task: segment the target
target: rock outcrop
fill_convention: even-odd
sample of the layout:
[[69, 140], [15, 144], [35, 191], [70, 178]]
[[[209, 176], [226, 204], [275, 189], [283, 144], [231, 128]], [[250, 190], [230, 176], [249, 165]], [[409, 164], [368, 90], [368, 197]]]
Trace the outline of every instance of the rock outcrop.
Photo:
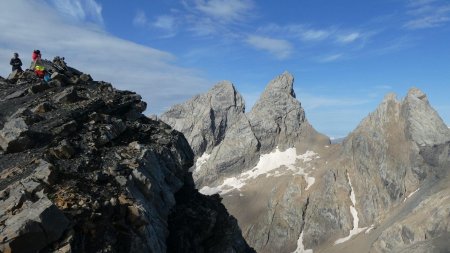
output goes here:
[[35, 77], [32, 72], [26, 71], [14, 81], [0, 80], [0, 252], [9, 252], [254, 252], [245, 242], [235, 219], [229, 215], [217, 196], [203, 196], [195, 189], [189, 169], [193, 164], [194, 155], [184, 136], [161, 121], [151, 120], [141, 113], [147, 108], [140, 96], [132, 92], [115, 90], [110, 83], [93, 81], [91, 77], [72, 68], [60, 66], [54, 70], [53, 79], [47, 83]]

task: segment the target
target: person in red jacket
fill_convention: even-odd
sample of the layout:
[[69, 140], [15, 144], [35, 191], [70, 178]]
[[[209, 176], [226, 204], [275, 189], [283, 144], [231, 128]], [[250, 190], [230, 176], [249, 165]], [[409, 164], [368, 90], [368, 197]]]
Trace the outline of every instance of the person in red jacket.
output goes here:
[[40, 78], [44, 78], [45, 74], [45, 69], [42, 65], [41, 56], [40, 50], [34, 50], [32, 54], [32, 65], [31, 67], [34, 71], [36, 75]]
[[38, 64], [39, 64], [41, 60], [41, 54], [40, 50], [34, 50], [32, 54], [32, 64], [31, 69], [34, 69], [37, 63]]

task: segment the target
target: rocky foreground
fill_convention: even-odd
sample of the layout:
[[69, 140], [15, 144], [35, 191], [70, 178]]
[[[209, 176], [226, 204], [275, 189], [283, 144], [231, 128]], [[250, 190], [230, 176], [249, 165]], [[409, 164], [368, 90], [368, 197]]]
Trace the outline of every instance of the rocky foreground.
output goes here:
[[[115, 90], [110, 83], [93, 81], [91, 77], [71, 68], [56, 68], [49, 84], [37, 79], [32, 72], [27, 71], [11, 80], [0, 79], [0, 197], [0, 252], [212, 252], [254, 252], [245, 242], [235, 219], [227, 213], [218, 196], [205, 196], [198, 193], [188, 170], [193, 164], [194, 155], [184, 136], [161, 121], [151, 120], [141, 114], [147, 108], [140, 96], [132, 92]], [[48, 63], [47, 69], [55, 67]]]
[[227, 208], [237, 219], [247, 242], [258, 252], [300, 253], [325, 252], [449, 252], [450, 244], [450, 131], [428, 101], [427, 95], [413, 87], [403, 99], [397, 99], [394, 94], [388, 94], [375, 111], [362, 120], [360, 124], [342, 143], [332, 144], [328, 138], [316, 132], [308, 122], [304, 111], [293, 90], [294, 80], [292, 75], [286, 72], [271, 81], [252, 109], [245, 113], [245, 105], [241, 96], [230, 82], [220, 82], [206, 93], [173, 107], [161, 116], [163, 120], [184, 134], [191, 145], [197, 162], [192, 170], [197, 187], [205, 194], [220, 194]]

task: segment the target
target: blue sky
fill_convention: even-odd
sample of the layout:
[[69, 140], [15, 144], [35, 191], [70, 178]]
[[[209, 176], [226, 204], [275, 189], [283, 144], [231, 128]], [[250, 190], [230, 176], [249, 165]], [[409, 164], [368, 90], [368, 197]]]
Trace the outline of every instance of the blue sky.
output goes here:
[[380, 103], [386, 93], [395, 92], [401, 99], [411, 86], [418, 87], [428, 94], [431, 103], [445, 121], [450, 123], [450, 0], [382, 0], [372, 1], [342, 0], [338, 1], [324, 0], [255, 1], [251, 0], [143, 0], [130, 1], [100, 0], [5, 0], [0, 15], [0, 57], [6, 62], [0, 68], [0, 75], [6, 76], [9, 70], [7, 62], [13, 52], [18, 51], [26, 63], [33, 48], [39, 48], [48, 59], [58, 55], [65, 56], [69, 64], [92, 74], [94, 78], [112, 82], [117, 88], [134, 90], [141, 94], [148, 103], [148, 113], [160, 113], [170, 106], [207, 90], [219, 80], [231, 80], [244, 97], [249, 110], [269, 81], [287, 69], [296, 77], [295, 89], [309, 120], [316, 129], [332, 137], [344, 136], [355, 128], [360, 121]]

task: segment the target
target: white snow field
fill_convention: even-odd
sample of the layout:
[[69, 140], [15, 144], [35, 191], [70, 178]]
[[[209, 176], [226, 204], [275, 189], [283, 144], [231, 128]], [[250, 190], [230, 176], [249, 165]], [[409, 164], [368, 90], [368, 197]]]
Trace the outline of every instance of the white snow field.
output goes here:
[[[290, 148], [284, 151], [280, 151], [277, 147], [272, 153], [261, 155], [258, 163], [254, 168], [243, 173], [235, 177], [226, 178], [222, 184], [216, 187], [212, 187], [206, 186], [200, 189], [201, 194], [210, 195], [217, 193], [222, 194], [226, 194], [234, 190], [239, 190], [249, 181], [262, 175], [266, 175], [266, 177], [275, 176], [280, 176], [285, 174], [289, 171], [293, 172], [293, 175], [299, 175], [304, 177], [307, 184], [306, 190], [308, 190], [315, 181], [314, 177], [309, 177], [304, 168], [295, 165], [298, 161], [302, 161], [306, 165], [313, 160], [321, 158], [316, 152], [307, 150], [304, 154], [298, 155], [297, 154], [296, 148]], [[285, 166], [288, 170], [282, 170], [278, 168]]]

